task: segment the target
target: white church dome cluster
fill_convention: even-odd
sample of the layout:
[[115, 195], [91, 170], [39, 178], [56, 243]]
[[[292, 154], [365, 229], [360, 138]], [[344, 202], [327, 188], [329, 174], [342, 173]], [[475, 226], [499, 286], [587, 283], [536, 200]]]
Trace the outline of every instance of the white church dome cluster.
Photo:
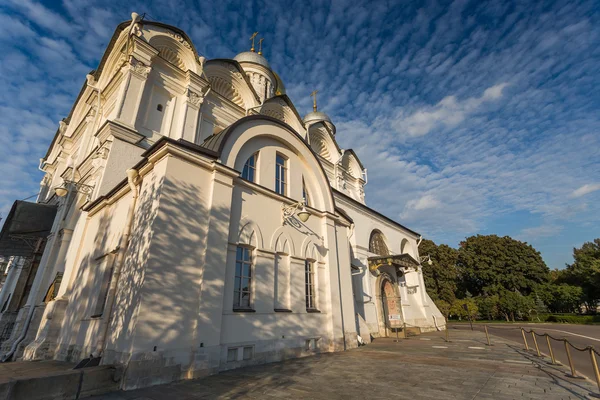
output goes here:
[[[144, 20], [136, 14], [118, 26], [96, 70], [81, 78], [83, 85], [69, 115], [61, 121], [46, 155], [39, 162], [45, 174], [37, 203], [16, 201], [0, 235], [0, 256], [10, 257], [12, 267], [0, 294], [0, 331], [4, 332], [0, 348], [2, 360], [21, 358], [25, 360], [51, 359], [124, 365], [123, 388], [128, 389], [202, 376], [237, 367], [356, 347], [374, 337], [389, 336], [408, 326], [423, 331], [445, 328], [445, 321], [426, 292], [419, 260], [421, 235], [365, 205], [366, 170], [353, 150], [338, 147], [333, 119], [317, 107], [317, 93], [313, 91], [313, 110], [302, 118], [262, 52], [262, 41], [252, 34], [252, 49], [229, 59], [204, 59], [185, 32], [173, 26]], [[15, 216], [29, 215], [25, 224]]]

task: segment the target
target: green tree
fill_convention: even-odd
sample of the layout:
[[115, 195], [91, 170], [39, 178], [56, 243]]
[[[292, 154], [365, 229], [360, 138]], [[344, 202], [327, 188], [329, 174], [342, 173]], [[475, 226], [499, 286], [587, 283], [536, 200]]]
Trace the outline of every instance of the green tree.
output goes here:
[[504, 291], [513, 293], [517, 292], [527, 296], [538, 285], [549, 281], [549, 270], [538, 251], [528, 244], [511, 238], [507, 236], [501, 237], [494, 235], [477, 235], [468, 238], [462, 242], [458, 252], [457, 267], [464, 280], [465, 288], [475, 296], [499, 294]]
[[550, 312], [557, 313], [565, 313], [578, 312], [582, 302], [583, 291], [581, 287], [567, 284], [565, 283], [549, 283], [551, 284], [540, 285], [534, 290], [535, 296], [541, 300], [547, 307]]
[[494, 320], [500, 317], [499, 304], [500, 299], [498, 295], [493, 295], [491, 296], [481, 296], [474, 298], [475, 301], [479, 310], [479, 317], [483, 319]]
[[581, 287], [582, 291], [582, 299], [585, 304], [588, 311], [595, 311], [597, 305], [600, 299], [600, 237], [592, 242], [585, 242], [581, 248], [574, 248], [573, 253], [574, 260], [573, 264], [568, 265], [564, 272], [557, 277], [557, 283], [565, 283]]
[[419, 248], [420, 255], [429, 255], [433, 264], [423, 263], [423, 272], [425, 284], [429, 295], [434, 300], [443, 300], [451, 304], [455, 301], [456, 295], [458, 277], [456, 265], [458, 254], [456, 250], [444, 244], [436, 245], [433, 241], [424, 239]]
[[473, 298], [469, 298], [467, 299], [456, 299], [452, 304], [450, 310], [450, 315], [459, 319], [460, 320], [465, 319], [469, 319], [476, 320], [479, 312], [477, 304]]
[[499, 310], [507, 321], [514, 321], [517, 319], [528, 319], [531, 311], [535, 309], [535, 301], [533, 297], [529, 296], [524, 296], [520, 293], [515, 291], [503, 291], [499, 296]]
[[451, 309], [451, 304], [444, 300], [433, 300], [436, 305], [438, 309], [446, 319], [447, 319]]

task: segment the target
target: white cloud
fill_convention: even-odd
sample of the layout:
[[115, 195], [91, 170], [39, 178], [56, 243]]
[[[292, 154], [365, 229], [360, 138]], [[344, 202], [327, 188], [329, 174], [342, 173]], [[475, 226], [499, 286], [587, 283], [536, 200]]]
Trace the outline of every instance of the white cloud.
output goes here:
[[410, 115], [404, 116], [404, 112], [400, 110], [398, 117], [391, 123], [395, 130], [402, 136], [406, 134], [413, 137], [426, 135], [434, 129], [441, 127], [452, 127], [458, 125], [468, 116], [476, 112], [487, 102], [501, 98], [503, 90], [509, 83], [500, 83], [486, 89], [481, 97], [469, 98], [463, 101], [457, 100], [456, 96], [447, 96], [434, 106], [431, 107], [427, 106], [411, 113]]
[[549, 224], [551, 225], [542, 225], [534, 227], [526, 228], [521, 231], [517, 237], [521, 240], [530, 242], [537, 239], [544, 237], [550, 237], [557, 236], [561, 232], [563, 228], [562, 226], [555, 225]]
[[437, 208], [440, 206], [440, 202], [430, 194], [428, 194], [414, 200], [409, 200], [406, 205], [406, 208], [410, 210], [410, 209], [419, 211], [433, 208]]
[[573, 191], [570, 196], [570, 197], [575, 198], [581, 197], [590, 193], [600, 190], [600, 183], [595, 183], [591, 184], [586, 184]]

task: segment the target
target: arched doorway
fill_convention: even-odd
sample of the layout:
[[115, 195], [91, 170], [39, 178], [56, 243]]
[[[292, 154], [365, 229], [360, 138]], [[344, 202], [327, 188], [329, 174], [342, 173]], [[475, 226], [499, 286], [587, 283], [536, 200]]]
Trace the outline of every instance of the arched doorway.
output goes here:
[[386, 337], [391, 335], [397, 329], [402, 328], [402, 322], [401, 305], [398, 287], [394, 282], [390, 276], [386, 274], [382, 274], [380, 278], [378, 295], [379, 299], [378, 306], [380, 318], [379, 324], [380, 330], [380, 336]]

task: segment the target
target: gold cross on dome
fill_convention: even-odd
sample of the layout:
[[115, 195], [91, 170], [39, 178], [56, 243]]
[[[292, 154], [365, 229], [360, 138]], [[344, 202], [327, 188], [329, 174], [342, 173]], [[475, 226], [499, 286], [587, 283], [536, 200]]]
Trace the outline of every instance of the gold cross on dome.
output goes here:
[[258, 54], [261, 55], [262, 55], [262, 43], [264, 39], [265, 38], [261, 38], [260, 40], [259, 38], [259, 49]]
[[258, 32], [254, 32], [250, 38], [250, 39], [252, 42], [252, 46], [250, 51], [254, 52], [255, 50], [255, 38], [258, 34]]
[[317, 110], [317, 96], [318, 90], [314, 90], [310, 95], [312, 98], [313, 96], [313, 111], [316, 112]]

